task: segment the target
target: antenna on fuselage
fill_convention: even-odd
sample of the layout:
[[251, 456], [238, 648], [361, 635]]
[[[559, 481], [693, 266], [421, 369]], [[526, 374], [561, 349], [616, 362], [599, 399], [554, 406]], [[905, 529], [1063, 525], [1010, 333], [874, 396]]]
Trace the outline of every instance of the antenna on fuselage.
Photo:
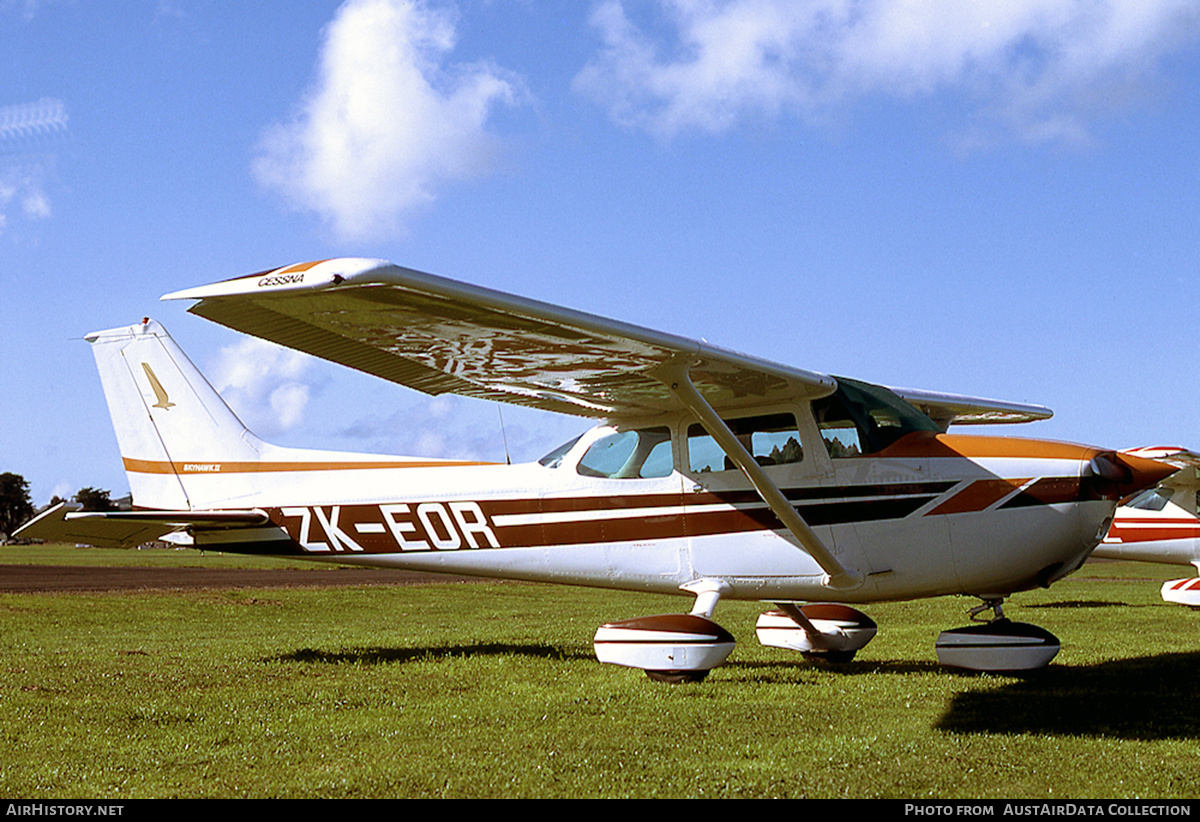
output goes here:
[[511, 458], [509, 452], [505, 427], [504, 424], [501, 405], [497, 405], [497, 409], [499, 418], [506, 461], [506, 465], [511, 465]]

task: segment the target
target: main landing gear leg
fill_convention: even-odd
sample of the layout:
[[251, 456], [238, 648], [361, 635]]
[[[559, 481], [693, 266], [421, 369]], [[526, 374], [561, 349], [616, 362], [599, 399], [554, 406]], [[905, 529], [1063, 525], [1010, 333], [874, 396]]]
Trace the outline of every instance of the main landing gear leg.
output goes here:
[[[938, 638], [936, 648], [938, 659], [944, 665], [968, 670], [1006, 672], [1031, 670], [1047, 666], [1060, 649], [1059, 639], [1045, 629], [1026, 623], [1013, 622], [1003, 615], [1003, 598], [982, 598], [983, 603], [969, 610], [970, 619], [979, 624], [942, 632]], [[992, 616], [979, 616], [990, 610]]]

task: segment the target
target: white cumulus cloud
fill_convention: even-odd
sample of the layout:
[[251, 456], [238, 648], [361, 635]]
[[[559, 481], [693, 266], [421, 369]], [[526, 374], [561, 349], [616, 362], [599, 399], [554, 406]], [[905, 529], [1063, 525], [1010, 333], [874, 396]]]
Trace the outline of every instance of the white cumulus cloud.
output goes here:
[[310, 397], [310, 387], [305, 378], [305, 373], [311, 361], [308, 356], [260, 339], [249, 338], [221, 349], [216, 363], [210, 370], [212, 384], [248, 428], [260, 435], [269, 436], [289, 429], [301, 422]]
[[574, 81], [577, 89], [605, 104], [616, 121], [666, 137], [688, 130], [719, 132], [751, 117], [773, 117], [785, 112], [816, 120], [872, 96], [903, 100], [944, 93], [961, 96], [972, 113], [970, 127], [1031, 141], [1084, 139], [1091, 116], [1151, 92], [1161, 60], [1195, 38], [1200, 27], [1200, 9], [1193, 0], [1011, 0], [1004, 2], [962, 2], [958, 0], [666, 0], [637, 4], [604, 0], [591, 17], [604, 46]]
[[269, 129], [254, 167], [259, 182], [281, 193], [294, 207], [319, 213], [343, 239], [382, 237], [402, 230], [410, 212], [434, 200], [442, 186], [486, 174], [496, 153], [496, 139], [487, 128], [495, 106], [518, 104], [526, 93], [516, 76], [485, 63], [455, 64], [448, 59], [456, 44], [455, 17], [451, 9], [418, 0], [351, 0], [342, 6], [324, 33], [318, 77], [293, 121]]

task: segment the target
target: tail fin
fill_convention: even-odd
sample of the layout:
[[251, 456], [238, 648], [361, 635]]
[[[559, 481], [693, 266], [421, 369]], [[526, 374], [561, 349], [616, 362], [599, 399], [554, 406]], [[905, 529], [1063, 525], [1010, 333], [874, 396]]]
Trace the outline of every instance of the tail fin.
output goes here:
[[235, 472], [216, 481], [224, 465], [260, 461], [264, 444], [251, 434], [159, 323], [148, 319], [136, 325], [88, 334], [93, 350], [135, 504], [144, 508], [184, 510], [228, 503], [253, 492]]

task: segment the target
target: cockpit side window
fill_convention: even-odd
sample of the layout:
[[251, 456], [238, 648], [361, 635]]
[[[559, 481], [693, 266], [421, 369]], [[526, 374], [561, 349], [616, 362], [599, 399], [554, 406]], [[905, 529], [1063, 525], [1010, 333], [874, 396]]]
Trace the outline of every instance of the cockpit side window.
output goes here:
[[[803, 462], [804, 455], [795, 416], [790, 413], [773, 414], [725, 420], [727, 426], [760, 465], [768, 466]], [[729, 470], [735, 467], [715, 440], [701, 424], [691, 424], [688, 430], [688, 458], [690, 470], [695, 473], [702, 473]]]
[[854, 457], [881, 451], [905, 435], [915, 431], [940, 432], [940, 428], [924, 414], [887, 389], [839, 377], [837, 391], [830, 396], [813, 401], [813, 412], [830, 456], [834, 458]]
[[609, 478], [652, 478], [670, 476], [674, 467], [670, 430], [666, 426], [641, 429], [634, 429], [614, 432], [597, 440], [587, 450], [577, 465], [578, 473], [585, 476]]

